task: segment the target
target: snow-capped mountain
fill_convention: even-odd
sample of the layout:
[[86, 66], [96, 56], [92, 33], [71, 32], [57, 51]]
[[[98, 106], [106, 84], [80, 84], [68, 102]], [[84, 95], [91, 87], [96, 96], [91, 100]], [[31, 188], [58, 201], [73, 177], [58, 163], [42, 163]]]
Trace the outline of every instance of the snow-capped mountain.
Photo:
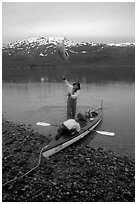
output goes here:
[[42, 50], [44, 53], [40, 52], [39, 53], [40, 56], [47, 56], [46, 52], [49, 50], [47, 49], [54, 49], [54, 51], [52, 50], [52, 52], [48, 54], [52, 54], [56, 51], [56, 47], [58, 43], [63, 43], [65, 45], [66, 49], [70, 49], [70, 51], [70, 52], [75, 53], [74, 51], [69, 48], [73, 48], [75, 47], [87, 45], [91, 46], [95, 46], [98, 44], [92, 43], [86, 43], [84, 42], [80, 43], [76, 43], [72, 41], [68, 40], [64, 37], [40, 37], [38, 38], [32, 38], [25, 40], [18, 41], [3, 45], [3, 53], [7, 53], [7, 54], [11, 55], [16, 52], [19, 52], [23, 50], [26, 50], [28, 54], [33, 53], [31, 52], [35, 50], [34, 49], [38, 50], [42, 48], [43, 47], [46, 49]]
[[121, 58], [125, 61], [129, 56], [130, 60], [129, 58], [130, 64], [134, 57], [135, 47], [135, 43], [116, 43], [104, 44], [89, 42], [85, 42], [77, 43], [69, 40], [64, 37], [46, 37], [42, 36], [44, 37], [32, 38], [28, 39], [14, 42], [8, 44], [4, 44], [2, 47], [3, 61], [3, 66], [10, 66], [10, 62], [14, 67], [17, 63], [19, 67], [23, 62], [27, 65], [44, 63], [44, 64], [48, 63], [54, 59], [54, 64], [58, 63], [59, 58], [58, 54], [56, 50], [56, 45], [59, 43], [63, 43], [70, 56], [70, 58], [69, 63], [74, 62], [76, 63], [81, 62], [91, 63], [108, 62], [112, 61], [112, 62], [119, 58]]
[[[55, 45], [57, 45], [57, 43], [63, 43], [64, 45], [69, 47], [70, 46], [82, 45], [86, 45], [88, 44], [94, 46], [99, 45], [99, 43], [85, 42], [83, 42], [79, 43], [68, 40], [64, 37], [38, 37], [36, 38], [31, 38], [24, 40], [12, 42], [8, 44], [4, 44], [3, 47], [4, 48], [8, 47], [10, 48], [14, 48], [15, 46], [19, 46], [25, 43], [27, 45], [32, 45], [36, 44], [43, 45], [45, 44], [46, 45], [51, 43]], [[136, 44], [134, 43], [110, 43], [106, 45], [110, 46], [133, 46]]]

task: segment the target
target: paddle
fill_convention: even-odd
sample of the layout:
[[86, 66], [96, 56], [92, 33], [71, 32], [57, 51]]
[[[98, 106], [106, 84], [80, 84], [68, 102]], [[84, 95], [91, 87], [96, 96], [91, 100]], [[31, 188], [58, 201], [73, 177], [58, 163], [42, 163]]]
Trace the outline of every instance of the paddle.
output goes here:
[[[102, 135], [110, 136], [114, 136], [116, 134], [112, 132], [103, 131], [93, 130], [90, 131], [96, 132]], [[42, 126], [46, 126], [44, 127], [49, 126], [55, 126], [59, 127], [59, 125], [52, 124], [43, 122], [37, 122], [36, 125]]]
[[55, 126], [59, 127], [59, 125], [52, 124], [43, 122], [37, 122], [36, 125], [43, 126]]
[[94, 131], [100, 134], [110, 136], [114, 136], [116, 134], [112, 132], [102, 131], [97, 131], [99, 130], [95, 131], [97, 130], [91, 130]]

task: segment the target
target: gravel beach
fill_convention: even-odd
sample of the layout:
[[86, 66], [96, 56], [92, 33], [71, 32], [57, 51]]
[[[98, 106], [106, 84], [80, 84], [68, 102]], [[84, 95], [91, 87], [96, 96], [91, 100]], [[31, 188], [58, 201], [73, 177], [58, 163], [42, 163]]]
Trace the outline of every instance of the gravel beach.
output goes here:
[[[54, 155], [48, 159], [41, 157], [40, 165], [28, 174], [21, 178], [8, 183], [2, 187], [2, 201], [5, 202], [135, 202], [135, 160], [127, 157], [121, 157], [115, 153], [108, 149], [95, 149], [81, 143], [77, 143]], [[2, 171], [3, 175], [2, 180], [4, 184], [9, 181], [17, 178], [23, 175], [38, 165], [40, 152], [42, 148], [49, 143], [49, 139], [44, 136], [34, 132], [31, 126], [17, 125], [3, 118], [2, 121]]]

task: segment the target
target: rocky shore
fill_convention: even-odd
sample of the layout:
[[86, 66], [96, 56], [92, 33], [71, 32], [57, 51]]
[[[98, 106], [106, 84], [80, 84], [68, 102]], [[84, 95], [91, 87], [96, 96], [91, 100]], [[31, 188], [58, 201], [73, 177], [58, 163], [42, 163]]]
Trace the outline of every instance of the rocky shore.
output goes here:
[[[78, 143], [54, 155], [48, 160], [42, 157], [40, 165], [26, 176], [8, 183], [2, 187], [3, 192], [2, 197], [2, 202], [135, 202], [135, 161], [126, 157], [121, 157], [110, 150], [106, 149], [95, 149]], [[41, 148], [48, 144], [49, 139], [44, 136], [34, 132], [31, 128], [31, 126], [17, 125], [2, 118], [2, 146], [3, 150], [2, 155], [2, 171], [3, 175], [2, 180], [4, 184], [9, 181], [17, 178], [23, 175], [33, 168], [38, 165], [40, 152]]]

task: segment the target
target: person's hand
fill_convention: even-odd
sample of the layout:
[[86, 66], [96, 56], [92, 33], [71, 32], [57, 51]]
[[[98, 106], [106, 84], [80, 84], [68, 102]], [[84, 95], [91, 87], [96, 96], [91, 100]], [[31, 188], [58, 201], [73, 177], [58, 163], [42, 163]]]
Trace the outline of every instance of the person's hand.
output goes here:
[[63, 80], [66, 80], [65, 76], [63, 76]]

